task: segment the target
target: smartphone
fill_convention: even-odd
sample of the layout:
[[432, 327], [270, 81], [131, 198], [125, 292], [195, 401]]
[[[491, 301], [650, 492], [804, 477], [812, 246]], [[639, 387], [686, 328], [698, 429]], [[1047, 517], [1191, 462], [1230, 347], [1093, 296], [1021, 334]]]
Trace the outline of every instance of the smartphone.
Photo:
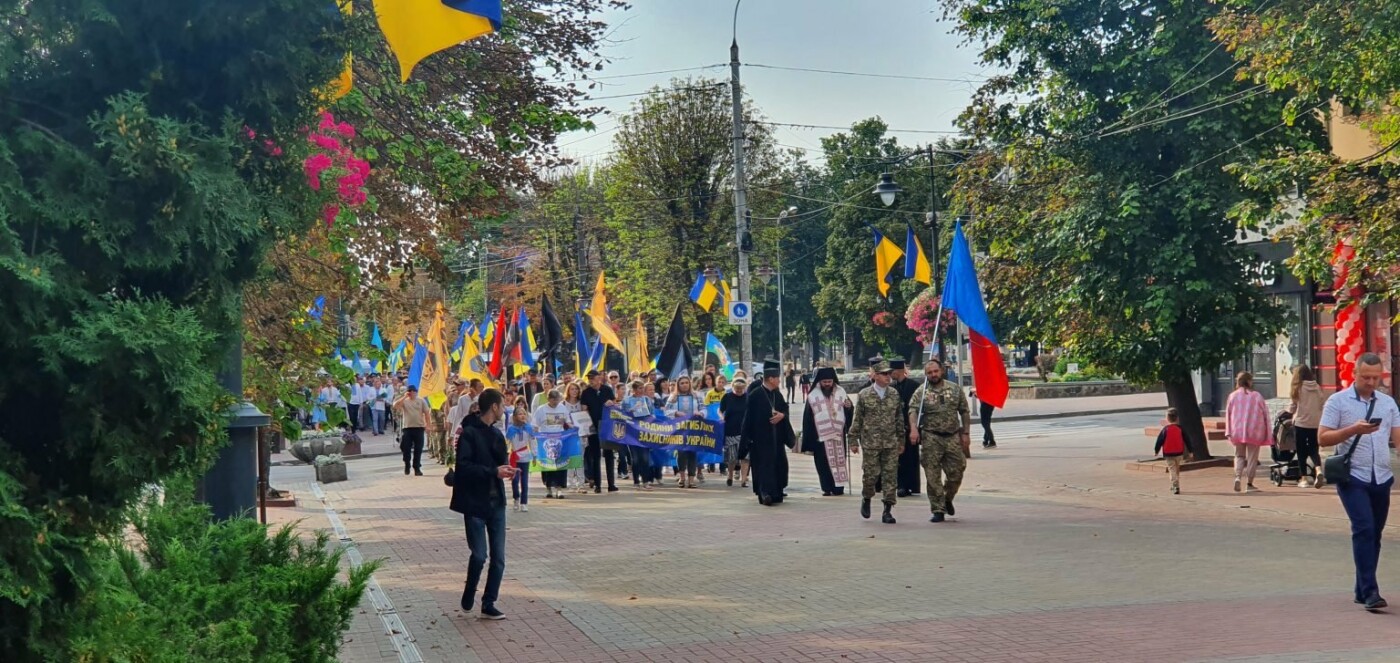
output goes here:
[[1378, 426], [1382, 423], [1383, 419], [1381, 418], [1371, 418], [1367, 420], [1370, 425]]

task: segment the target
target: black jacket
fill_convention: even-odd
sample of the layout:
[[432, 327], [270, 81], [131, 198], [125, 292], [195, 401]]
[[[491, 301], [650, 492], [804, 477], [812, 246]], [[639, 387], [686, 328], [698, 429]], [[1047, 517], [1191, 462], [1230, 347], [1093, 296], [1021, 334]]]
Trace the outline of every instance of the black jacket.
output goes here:
[[498, 467], [509, 463], [505, 438], [498, 429], [483, 422], [478, 413], [472, 413], [462, 422], [462, 430], [457, 443], [457, 455], [453, 488], [450, 506], [453, 511], [470, 516], [486, 517], [496, 508], [504, 508], [504, 481], [497, 475]]

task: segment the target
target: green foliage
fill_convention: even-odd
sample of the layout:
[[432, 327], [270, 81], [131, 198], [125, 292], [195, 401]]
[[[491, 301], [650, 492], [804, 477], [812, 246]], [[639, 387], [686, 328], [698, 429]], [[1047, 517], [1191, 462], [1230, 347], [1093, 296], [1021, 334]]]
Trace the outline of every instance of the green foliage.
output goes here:
[[[1320, 138], [1316, 124], [1304, 117], [1297, 128], [1279, 124], [1287, 96], [1262, 93], [1219, 73], [1233, 66], [1204, 25], [1215, 9], [1208, 4], [1161, 0], [1129, 7], [1087, 2], [1029, 2], [1012, 5], [986, 0], [950, 0], [944, 5], [962, 20], [961, 32], [984, 45], [983, 61], [1011, 71], [984, 84], [962, 121], [982, 138], [1005, 147], [974, 158], [960, 175], [958, 197], [974, 215], [969, 234], [989, 240], [983, 281], [992, 308], [1021, 308], [1034, 337], [1060, 340], [1090, 362], [1135, 381], [1188, 384], [1190, 370], [1212, 368], [1278, 332], [1282, 313], [1250, 279], [1248, 251], [1233, 241], [1237, 231], [1225, 213], [1251, 194], [1220, 172], [1223, 158], [1266, 154], [1283, 145], [1307, 145]], [[1011, 183], [996, 175], [1014, 172]]]
[[1367, 298], [1382, 300], [1400, 297], [1400, 274], [1393, 268], [1400, 260], [1400, 180], [1394, 153], [1400, 137], [1400, 53], [1395, 49], [1393, 35], [1400, 31], [1400, 5], [1382, 0], [1329, 0], [1305, 2], [1291, 0], [1259, 6], [1241, 1], [1228, 2], [1229, 10], [1211, 23], [1219, 40], [1227, 45], [1253, 80], [1274, 89], [1297, 94], [1284, 115], [1288, 118], [1331, 101], [1331, 122], [1351, 123], [1369, 132], [1379, 148], [1371, 155], [1348, 164], [1321, 149], [1288, 150], [1238, 165], [1234, 171], [1246, 187], [1259, 194], [1261, 200], [1241, 202], [1233, 216], [1244, 227], [1264, 229], [1283, 227], [1280, 234], [1295, 244], [1289, 267], [1301, 278], [1329, 284], [1333, 277], [1331, 257], [1339, 242], [1348, 241], [1360, 249], [1350, 264], [1345, 291], [1356, 285], [1365, 288]]
[[[926, 158], [913, 157], [901, 168], [895, 163], [914, 150], [900, 145], [895, 138], [886, 136], [887, 125], [876, 117], [853, 124], [851, 131], [822, 139], [828, 168], [822, 183], [826, 195], [814, 197], [843, 202], [832, 209], [826, 229], [826, 256], [815, 272], [821, 288], [814, 297], [817, 313], [829, 319], [848, 321], [870, 345], [905, 355], [918, 345], [915, 332], [905, 323], [909, 303], [928, 287], [903, 277], [903, 262], [896, 263], [888, 297], [880, 297], [875, 276], [872, 234], [868, 226], [873, 226], [903, 249], [907, 224], [913, 226], [931, 262], [935, 261], [930, 231], [924, 220], [931, 204], [929, 175], [931, 165], [939, 192], [947, 192], [952, 182], [946, 176], [953, 159], [948, 153], [938, 152], [932, 165]], [[871, 191], [883, 170], [895, 172], [898, 185], [905, 190], [888, 209]], [[940, 253], [945, 252], [951, 239], [952, 225], [941, 194], [938, 199], [941, 221]], [[937, 149], [954, 148], [952, 142], [943, 142]], [[876, 324], [877, 315], [890, 323]]]
[[349, 571], [348, 583], [338, 581], [342, 552], [332, 552], [328, 535], [319, 531], [312, 540], [301, 540], [291, 524], [274, 531], [248, 518], [212, 524], [207, 509], [193, 503], [187, 490], [168, 491], [162, 506], [154, 497], [143, 501], [132, 517], [135, 542], [114, 538], [95, 551], [101, 588], [84, 597], [76, 608], [69, 642], [55, 658], [79, 661], [326, 661], [335, 661], [343, 630], [347, 628], [377, 561]]
[[233, 4], [204, 0], [54, 0], [40, 3], [0, 3], [0, 216], [0, 351], [14, 360], [0, 374], [0, 411], [21, 415], [0, 417], [0, 590], [0, 648], [9, 660], [32, 660], [68, 642], [69, 608], [100, 584], [89, 558], [98, 537], [118, 532], [127, 506], [143, 486], [208, 463], [221, 441], [228, 396], [214, 380], [237, 336], [238, 297], [272, 238], [313, 224], [316, 210], [302, 194], [300, 127], [311, 122], [319, 102], [314, 93], [340, 68], [342, 51], [335, 46], [341, 19], [319, 0], [270, 0]]

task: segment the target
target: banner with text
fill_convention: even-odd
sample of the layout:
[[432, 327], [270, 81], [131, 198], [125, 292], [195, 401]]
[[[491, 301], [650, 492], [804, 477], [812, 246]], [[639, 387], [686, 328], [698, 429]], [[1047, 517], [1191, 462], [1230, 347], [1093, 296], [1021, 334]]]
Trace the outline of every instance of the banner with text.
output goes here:
[[581, 469], [583, 452], [578, 429], [574, 428], [557, 432], [537, 432], [530, 445], [533, 456], [531, 470], [536, 472], [572, 469]]
[[606, 407], [601, 425], [600, 438], [605, 441], [631, 446], [656, 450], [687, 451], [714, 454], [722, 453], [724, 442], [723, 422], [709, 419], [699, 415], [673, 419], [658, 416], [639, 419], [635, 419], [616, 407]]

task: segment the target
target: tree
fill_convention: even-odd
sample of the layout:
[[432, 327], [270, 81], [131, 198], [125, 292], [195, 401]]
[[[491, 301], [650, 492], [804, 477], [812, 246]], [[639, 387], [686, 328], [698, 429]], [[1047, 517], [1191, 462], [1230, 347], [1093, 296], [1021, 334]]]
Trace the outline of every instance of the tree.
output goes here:
[[1093, 363], [1138, 382], [1162, 381], [1171, 405], [1179, 410], [1195, 457], [1209, 458], [1190, 372], [1212, 369], [1281, 329], [1282, 313], [1250, 279], [1246, 249], [1233, 242], [1237, 231], [1225, 213], [1251, 194], [1219, 172], [1223, 159], [1268, 154], [1281, 145], [1310, 145], [1320, 137], [1309, 117], [1293, 127], [1279, 121], [1288, 97], [1254, 88], [1227, 75], [1235, 63], [1214, 41], [1205, 23], [1217, 9], [1206, 3], [1155, 0], [1129, 5], [1035, 0], [1014, 5], [988, 0], [945, 0], [945, 8], [960, 20], [959, 32], [983, 45], [982, 61], [1007, 72], [985, 82], [960, 121], [995, 150], [977, 157], [960, 173], [958, 200], [974, 216], [968, 234], [990, 241], [984, 279], [992, 307], [1021, 307], [1040, 339], [1059, 339]]
[[[897, 353], [911, 358], [922, 348], [904, 319], [909, 303], [928, 286], [902, 278], [902, 263], [897, 263], [888, 297], [879, 295], [873, 264], [872, 226], [903, 249], [908, 226], [913, 226], [932, 262], [933, 249], [924, 220], [929, 208], [928, 168], [933, 167], [940, 191], [948, 191], [952, 181], [946, 177], [952, 160], [947, 152], [937, 152], [934, 165], [923, 158], [898, 171], [898, 161], [913, 150], [901, 146], [896, 139], [885, 135], [888, 126], [877, 117], [855, 123], [849, 132], [821, 139], [826, 157], [825, 199], [833, 201], [826, 231], [827, 238], [825, 261], [815, 272], [821, 289], [815, 296], [816, 310], [827, 319], [845, 319], [856, 328], [871, 352]], [[880, 172], [893, 170], [907, 174], [898, 180], [904, 191], [891, 207], [884, 207], [871, 192]], [[947, 247], [951, 229], [945, 222], [941, 246]], [[952, 143], [942, 143], [938, 149], [949, 149]]]
[[1280, 2], [1254, 9], [1250, 3], [1233, 2], [1211, 24], [1218, 38], [1242, 64], [1245, 74], [1256, 83], [1295, 95], [1283, 117], [1317, 113], [1342, 114], [1369, 131], [1382, 147], [1370, 157], [1347, 163], [1319, 149], [1295, 149], [1240, 165], [1236, 170], [1245, 185], [1267, 197], [1267, 202], [1240, 204], [1235, 215], [1243, 225], [1260, 228], [1285, 226], [1280, 234], [1294, 242], [1295, 252], [1289, 263], [1300, 277], [1329, 283], [1333, 280], [1332, 254], [1344, 240], [1362, 248], [1350, 262], [1345, 286], [1337, 291], [1342, 297], [1354, 287], [1363, 287], [1370, 297], [1388, 299], [1400, 298], [1400, 274], [1392, 267], [1400, 261], [1400, 185], [1394, 153], [1400, 139], [1400, 60], [1391, 37], [1400, 29], [1400, 8], [1393, 3], [1375, 0], [1348, 2], [1326, 0], [1319, 2]]
[[0, 645], [9, 660], [69, 659], [70, 609], [99, 582], [98, 537], [119, 534], [125, 510], [144, 488], [177, 474], [203, 471], [222, 441], [229, 396], [214, 380], [238, 334], [238, 299], [273, 239], [303, 231], [317, 220], [321, 201], [304, 185], [305, 126], [314, 124], [320, 89], [337, 75], [343, 58], [341, 17], [318, 0], [263, 0], [256, 2], [55, 0], [39, 3], [5, 0], [0, 8], [0, 217], [0, 347], [14, 360], [0, 376], [0, 411], [24, 414], [0, 418]]
[[[730, 103], [727, 86], [706, 79], [675, 80], [668, 89], [657, 89], [637, 102], [630, 113], [620, 118], [615, 140], [616, 151], [607, 167], [603, 267], [617, 278], [620, 309], [624, 315], [642, 313], [655, 322], [667, 320], [676, 302], [685, 300], [698, 272], [709, 267], [720, 269], [728, 277], [737, 275], [732, 194], [733, 158]], [[754, 217], [775, 217], [778, 198], [762, 189], [782, 176], [770, 131], [756, 120], [755, 110], [746, 107], [746, 164], [751, 193], [749, 200]], [[689, 329], [701, 338], [710, 329], [721, 335], [728, 325], [717, 321], [717, 311], [706, 313], [687, 307], [698, 314]], [[755, 237], [755, 248], [773, 245]], [[761, 252], [754, 260], [765, 259]]]

